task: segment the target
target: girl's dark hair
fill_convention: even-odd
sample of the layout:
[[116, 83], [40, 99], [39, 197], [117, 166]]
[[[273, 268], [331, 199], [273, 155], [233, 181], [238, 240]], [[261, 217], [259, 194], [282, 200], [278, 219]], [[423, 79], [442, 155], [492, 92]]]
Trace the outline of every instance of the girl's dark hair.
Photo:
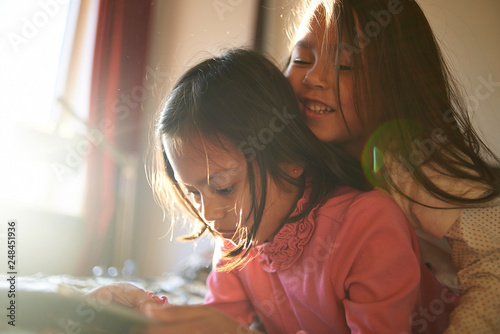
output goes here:
[[[339, 59], [342, 50], [351, 57], [354, 82], [353, 93], [356, 111], [367, 133], [373, 134], [364, 149], [362, 160], [363, 167], [369, 179], [377, 185], [400, 192], [389, 169], [373, 172], [381, 166], [373, 166], [373, 154], [388, 155], [401, 164], [425, 189], [438, 198], [451, 203], [462, 204], [485, 202], [498, 195], [499, 176], [485, 160], [488, 159], [498, 164], [499, 160], [477, 135], [470, 121], [467, 108], [458, 85], [444, 60], [437, 41], [425, 16], [415, 0], [310, 0], [304, 21], [321, 20], [326, 26], [323, 45], [328, 46], [334, 38], [337, 48], [333, 58]], [[465, 198], [440, 188], [422, 171], [424, 166], [450, 177], [476, 182], [489, 191], [479, 198]]]
[[[239, 49], [227, 52], [221, 56], [208, 59], [191, 68], [178, 80], [161, 110], [157, 121], [156, 132], [161, 157], [158, 162], [157, 173], [153, 175], [153, 185], [162, 204], [167, 204], [169, 195], [200, 223], [194, 234], [184, 239], [195, 239], [207, 231], [213, 232], [195, 208], [176, 180], [163, 143], [173, 143], [184, 140], [192, 136], [200, 136], [206, 144], [225, 149], [223, 143], [231, 142], [246, 157], [247, 177], [251, 198], [251, 213], [254, 221], [245, 241], [226, 256], [231, 258], [249, 250], [253, 243], [263, 215], [266, 199], [267, 177], [260, 177], [260, 184], [256, 185], [256, 175], [268, 175], [279, 185], [285, 182], [303, 187], [305, 180], [292, 178], [282, 169], [283, 164], [290, 163], [302, 165], [313, 190], [303, 213], [288, 218], [285, 223], [299, 220], [309, 213], [311, 209], [317, 205], [339, 184], [346, 184], [362, 190], [366, 182], [357, 161], [334, 147], [320, 142], [301, 119], [299, 109], [293, 90], [279, 69], [265, 57], [252, 51]], [[259, 145], [252, 144], [252, 139], [259, 141]], [[244, 220], [250, 217], [240, 217]]]

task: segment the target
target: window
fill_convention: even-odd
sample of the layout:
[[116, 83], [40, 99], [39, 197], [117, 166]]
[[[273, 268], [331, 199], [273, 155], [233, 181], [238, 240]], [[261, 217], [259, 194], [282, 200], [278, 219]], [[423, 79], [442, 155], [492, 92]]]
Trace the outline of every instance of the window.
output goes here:
[[74, 144], [84, 135], [86, 130], [81, 120], [85, 120], [88, 114], [88, 99], [98, 1], [36, 0], [8, 0], [0, 2], [0, 33], [5, 37], [0, 40], [0, 89], [2, 96], [0, 111], [0, 200], [12, 205], [35, 208], [78, 217], [82, 211], [85, 177], [85, 156]]

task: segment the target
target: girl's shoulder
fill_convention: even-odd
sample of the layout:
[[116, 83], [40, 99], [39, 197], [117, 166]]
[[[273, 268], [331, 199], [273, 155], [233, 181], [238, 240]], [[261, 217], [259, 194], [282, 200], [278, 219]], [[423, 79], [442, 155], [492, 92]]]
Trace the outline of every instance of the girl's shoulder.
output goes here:
[[[375, 229], [405, 230], [406, 235], [409, 226], [404, 215], [390, 195], [380, 189], [364, 192], [346, 186], [337, 188], [323, 203], [314, 208], [307, 216], [300, 220], [286, 224], [282, 228], [275, 236], [273, 241], [257, 247], [260, 253], [266, 271], [272, 271], [290, 268], [304, 252], [310, 255], [318, 250], [318, 245], [323, 245], [328, 249], [340, 238], [345, 246], [357, 244], [360, 237], [369, 233]], [[395, 215], [391, 220], [391, 211], [394, 211]]]
[[361, 209], [366, 212], [372, 209], [381, 210], [400, 210], [398, 205], [390, 194], [384, 190], [379, 188], [375, 188], [369, 191], [360, 191], [347, 186], [343, 186], [336, 189], [329, 198], [324, 201], [317, 211], [321, 215], [326, 214], [331, 216], [331, 212], [336, 212], [339, 217], [343, 217], [348, 213], [353, 210]]
[[410, 223], [402, 210], [392, 196], [384, 190], [377, 188], [370, 191], [360, 191], [346, 187], [340, 189], [332, 194], [316, 212], [314, 219], [319, 230], [327, 231], [334, 230], [338, 232], [343, 231], [349, 234], [355, 234], [362, 230], [371, 231], [374, 229], [389, 230], [394, 232], [407, 234], [411, 227]]
[[417, 242], [412, 228], [404, 213], [389, 193], [384, 190], [376, 188], [370, 191], [360, 191], [349, 188], [344, 188], [337, 191], [318, 209], [314, 218], [315, 222], [317, 240], [331, 240], [337, 244], [354, 250], [359, 248], [364, 242], [385, 242], [389, 240], [406, 240], [410, 246]]

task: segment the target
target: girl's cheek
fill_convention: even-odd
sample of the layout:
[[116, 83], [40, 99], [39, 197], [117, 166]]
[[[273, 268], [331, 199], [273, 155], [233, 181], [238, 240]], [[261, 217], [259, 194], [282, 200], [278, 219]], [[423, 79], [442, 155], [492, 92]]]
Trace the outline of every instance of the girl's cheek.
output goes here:
[[300, 87], [299, 88], [300, 82], [299, 78], [298, 80], [298, 75], [294, 75], [293, 73], [289, 72], [290, 73], [285, 73], [286, 78], [290, 84], [295, 94], [299, 91]]

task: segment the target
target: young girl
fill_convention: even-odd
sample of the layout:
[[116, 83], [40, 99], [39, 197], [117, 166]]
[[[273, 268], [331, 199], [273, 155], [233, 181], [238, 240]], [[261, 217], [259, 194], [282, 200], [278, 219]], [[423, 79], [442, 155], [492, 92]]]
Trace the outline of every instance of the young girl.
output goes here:
[[342, 0], [338, 1], [311, 1], [298, 31], [297, 40], [285, 73], [298, 99], [302, 113], [309, 127], [322, 141], [336, 143], [362, 162], [367, 177], [375, 184], [388, 189], [406, 213], [421, 239], [424, 252], [431, 251], [429, 263], [441, 279], [457, 288], [457, 282], [439, 272], [439, 259], [444, 259], [450, 253], [458, 275], [458, 287], [461, 293], [460, 304], [451, 316], [451, 323], [446, 333], [500, 333], [500, 216], [497, 175], [483, 158], [489, 155], [495, 162], [499, 161], [476, 135], [467, 116], [467, 111], [443, 58], [427, 20], [416, 2], [412, 0]]
[[[363, 192], [345, 185], [364, 182], [362, 175], [358, 176], [349, 156], [320, 142], [300, 119], [300, 113], [292, 89], [280, 71], [264, 57], [250, 51], [236, 50], [203, 62], [186, 72], [176, 84], [161, 113], [157, 127], [163, 163], [155, 181], [158, 191], [170, 196], [198, 221], [199, 227], [193, 237], [210, 231], [219, 241], [214, 258], [214, 268], [207, 281], [209, 290], [205, 306], [167, 306], [147, 309], [147, 314], [165, 322], [161, 327], [149, 329], [151, 333], [193, 333], [232, 333], [249, 332], [248, 326], [258, 317], [267, 333], [410, 333], [411, 320], [418, 307], [420, 276], [420, 262], [416, 241], [411, 226], [398, 206], [385, 192], [378, 190]], [[148, 297], [135, 289], [132, 306], [148, 301]]]

